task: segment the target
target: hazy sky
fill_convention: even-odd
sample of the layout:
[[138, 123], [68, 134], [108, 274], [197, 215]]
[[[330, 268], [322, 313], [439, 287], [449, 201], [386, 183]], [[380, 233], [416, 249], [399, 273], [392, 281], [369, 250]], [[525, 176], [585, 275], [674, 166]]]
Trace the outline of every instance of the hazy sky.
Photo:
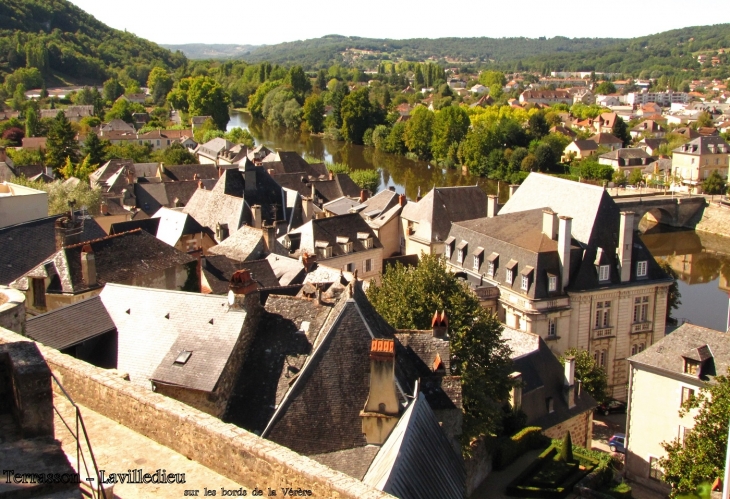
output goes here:
[[269, 2], [252, 2], [244, 0], [127, 0], [123, 3], [95, 0], [70, 0], [109, 26], [127, 30], [157, 43], [176, 44], [191, 43], [268, 44], [320, 37], [329, 34], [378, 38], [499, 37], [525, 36], [608, 37], [626, 38], [646, 35], [682, 27], [730, 22], [729, 0], [705, 0], [697, 4], [683, 0], [642, 0], [602, 2], [581, 0], [564, 0], [557, 2], [541, 0], [470, 2], [375, 0], [360, 1], [324, 0], [309, 2], [298, 0], [277, 0]]

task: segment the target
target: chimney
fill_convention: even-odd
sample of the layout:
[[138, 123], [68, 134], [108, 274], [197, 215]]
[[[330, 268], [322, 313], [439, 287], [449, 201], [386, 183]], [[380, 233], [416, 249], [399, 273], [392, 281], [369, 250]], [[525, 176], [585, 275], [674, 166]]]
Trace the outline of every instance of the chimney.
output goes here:
[[547, 210], [543, 210], [543, 227], [542, 232], [552, 240], [557, 240], [558, 232], [558, 218], [556, 213], [549, 209], [545, 209]]
[[487, 195], [487, 218], [493, 218], [497, 215], [498, 209], [498, 197], [495, 195]]
[[56, 220], [54, 225], [55, 239], [55, 245], [57, 251], [63, 248], [80, 242], [83, 234], [83, 220], [77, 220], [66, 217], [61, 217]]
[[100, 213], [105, 216], [108, 215], [108, 205], [106, 201], [107, 200], [103, 200], [100, 205]]
[[626, 282], [630, 281], [631, 275], [631, 267], [633, 239], [634, 212], [620, 212], [620, 218], [619, 241], [618, 254], [620, 269], [620, 274], [621, 282]]
[[201, 189], [205, 189], [204, 185], [201, 179], [200, 181], [199, 179], [198, 184], [198, 188]]
[[249, 310], [254, 302], [259, 302], [258, 283], [252, 278], [249, 270], [245, 269], [234, 272], [229, 283], [229, 289], [228, 298], [229, 308], [240, 310]]
[[304, 217], [304, 221], [305, 223], [314, 218], [314, 214], [313, 197], [302, 197], [302, 205]]
[[258, 228], [262, 228], [262, 210], [260, 205], [254, 205], [251, 207], [252, 215], [252, 223], [253, 227]]
[[196, 172], [193, 177], [193, 180], [200, 180], [200, 178], [198, 174]]
[[267, 253], [273, 253], [273, 250], [276, 238], [276, 227], [274, 224], [268, 225], [263, 224], [263, 235]]
[[509, 402], [510, 406], [513, 410], [517, 410], [521, 407], [522, 395], [522, 374], [519, 372], [514, 372], [509, 375], [510, 381], [511, 389]]
[[364, 203], [368, 198], [368, 191], [362, 189], [360, 193], [359, 201], [360, 203]]
[[87, 244], [82, 247], [81, 254], [81, 262], [82, 278], [85, 284], [89, 287], [94, 287], [97, 283], [97, 279], [95, 259], [94, 253], [90, 245]]
[[306, 252], [304, 252], [301, 257], [302, 263], [306, 272], [309, 273], [312, 269], [313, 265], [317, 262], [317, 256]]
[[364, 409], [360, 414], [362, 425], [362, 430], [368, 444], [382, 445], [398, 422], [399, 408], [395, 382], [395, 343], [393, 339], [374, 338], [371, 343], [370, 356], [370, 384], [368, 397]]
[[444, 310], [440, 314], [438, 310], [434, 314], [432, 321], [433, 338], [446, 339], [448, 332], [448, 320]]
[[219, 179], [221, 177], [223, 172], [223, 168], [219, 166], [218, 169], [218, 175]]
[[570, 356], [565, 358], [564, 373], [564, 390], [566, 402], [571, 410], [575, 405], [575, 357]]
[[519, 185], [515, 184], [510, 184], [509, 187], [509, 198], [511, 199], [519, 187]]
[[570, 275], [570, 258], [572, 221], [572, 217], [563, 216], [559, 216], [558, 250], [560, 265], [561, 287], [561, 292], [563, 292], [569, 283]]
[[398, 198], [399, 204], [401, 207], [405, 207], [407, 203], [407, 199], [405, 194], [400, 194]]
[[334, 180], [334, 174], [330, 169], [328, 172], [328, 179], [330, 180]]

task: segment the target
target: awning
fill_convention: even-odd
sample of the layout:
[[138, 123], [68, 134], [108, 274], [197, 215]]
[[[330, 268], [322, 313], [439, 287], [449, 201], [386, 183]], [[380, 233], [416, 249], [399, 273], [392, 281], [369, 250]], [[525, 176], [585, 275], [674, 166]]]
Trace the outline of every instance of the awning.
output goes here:
[[521, 272], [520, 271], [521, 275], [525, 276], [529, 276], [534, 270], [534, 268], [530, 266], [525, 266]]
[[516, 260], [512, 259], [507, 263], [506, 268], [509, 269], [513, 269], [518, 263]]
[[477, 247], [473, 253], [471, 253], [475, 256], [481, 256], [484, 252], [484, 248], [482, 247]]
[[487, 259], [490, 262], [494, 262], [499, 258], [499, 254], [495, 252], [491, 253]]
[[468, 246], [468, 242], [464, 240], [463, 240], [457, 245], [457, 249], [461, 250], [462, 249], [463, 249]]

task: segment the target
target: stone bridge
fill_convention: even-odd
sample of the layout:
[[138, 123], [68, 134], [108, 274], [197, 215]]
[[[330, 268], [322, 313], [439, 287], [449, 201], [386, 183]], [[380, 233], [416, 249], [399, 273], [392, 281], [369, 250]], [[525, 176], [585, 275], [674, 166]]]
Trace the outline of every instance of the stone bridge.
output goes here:
[[645, 196], [613, 198], [621, 211], [631, 211], [635, 212], [634, 223], [634, 228], [639, 231], [641, 222], [645, 220], [679, 228], [689, 228], [693, 229], [702, 218], [707, 202], [703, 196], [683, 197], [661, 195], [663, 196]]

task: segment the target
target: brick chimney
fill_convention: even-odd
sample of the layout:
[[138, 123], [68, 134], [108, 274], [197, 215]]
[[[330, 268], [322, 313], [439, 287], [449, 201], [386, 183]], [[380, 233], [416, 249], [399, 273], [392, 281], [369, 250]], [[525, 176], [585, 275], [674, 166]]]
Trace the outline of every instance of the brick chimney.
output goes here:
[[267, 253], [272, 253], [273, 251], [276, 239], [276, 226], [273, 224], [269, 225], [263, 224], [263, 235]]
[[81, 242], [83, 231], [83, 224], [82, 220], [78, 220], [73, 217], [61, 217], [56, 220], [54, 225], [55, 237], [55, 244], [56, 250]]
[[634, 220], [634, 212], [620, 212], [620, 223], [618, 249], [618, 256], [620, 268], [620, 278], [621, 282], [629, 282], [631, 278], [631, 266], [633, 242]]
[[249, 270], [245, 269], [237, 271], [233, 274], [229, 284], [228, 302], [231, 309], [246, 310], [251, 310], [252, 305], [259, 302], [258, 283], [252, 277]]
[[313, 265], [317, 262], [317, 256], [306, 252], [304, 252], [301, 257], [301, 260], [305, 270], [308, 274], [312, 269]]
[[563, 292], [569, 283], [570, 275], [570, 258], [572, 222], [572, 218], [565, 216], [559, 216], [558, 245], [558, 253], [560, 264], [561, 288], [561, 292]]
[[543, 210], [543, 228], [542, 232], [552, 240], [557, 240], [558, 236], [558, 217], [556, 213], [549, 209], [545, 209], [547, 210]]
[[407, 199], [405, 194], [400, 194], [398, 198], [399, 205], [402, 207], [405, 207], [407, 203]]
[[437, 309], [432, 319], [432, 325], [433, 337], [436, 338], [446, 339], [448, 332], [448, 319], [444, 311], [439, 312]]
[[570, 410], [576, 405], [575, 400], [575, 357], [571, 356], [565, 358], [565, 363], [564, 367], [565, 371], [564, 376], [564, 392], [565, 400]]
[[108, 215], [108, 205], [106, 200], [102, 200], [100, 206], [100, 213], [105, 216]]
[[370, 383], [369, 394], [364, 409], [360, 414], [362, 425], [362, 430], [368, 444], [382, 445], [397, 423], [399, 414], [399, 405], [396, 391], [395, 378], [395, 340], [374, 338], [371, 343], [370, 356]]
[[97, 283], [97, 278], [95, 258], [94, 252], [89, 244], [87, 244], [82, 247], [81, 254], [81, 262], [82, 278], [85, 284], [89, 287], [94, 287]]
[[368, 198], [368, 191], [364, 189], [362, 189], [360, 193], [359, 201], [360, 203], [364, 203]]
[[253, 227], [257, 228], [261, 228], [263, 223], [262, 216], [262, 209], [260, 205], [254, 205], [251, 207], [252, 215], [252, 223]]
[[521, 407], [522, 397], [522, 385], [523, 381], [521, 372], [512, 372], [509, 377], [511, 386], [509, 405], [512, 409], [516, 410]]
[[487, 195], [487, 218], [493, 218], [497, 215], [498, 209], [498, 197], [495, 195]]

